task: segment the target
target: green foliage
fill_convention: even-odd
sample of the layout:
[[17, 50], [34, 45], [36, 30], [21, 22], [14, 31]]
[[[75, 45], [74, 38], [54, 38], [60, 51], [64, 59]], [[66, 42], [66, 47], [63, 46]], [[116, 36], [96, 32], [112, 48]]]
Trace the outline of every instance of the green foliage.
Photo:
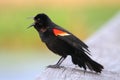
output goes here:
[[[33, 8], [32, 7], [28, 8], [11, 8], [4, 10], [3, 8], [0, 13], [0, 43], [4, 45], [7, 44], [8, 40], [10, 42], [17, 42], [14, 44], [22, 43], [31, 44], [35, 42], [36, 42], [37, 45], [37, 41], [35, 40], [40, 40], [35, 36], [38, 35], [35, 30], [32, 28], [27, 30], [26, 28], [31, 24], [33, 23], [33, 20], [27, 18], [32, 17], [39, 13], [44, 13], [48, 14], [53, 21], [59, 25], [64, 27], [67, 28], [69, 29], [67, 30], [73, 30], [73, 33], [78, 33], [75, 31], [79, 30], [88, 32], [88, 33], [84, 35], [88, 35], [87, 36], [95, 31], [103, 24], [110, 19], [113, 15], [118, 12], [120, 8], [118, 7], [90, 7], [82, 8], [72, 9], [64, 8], [66, 9], [61, 8], [55, 9], [57, 8], [43, 8], [37, 6]], [[78, 26], [81, 25], [83, 26], [77, 27], [74, 26]], [[78, 36], [80, 35], [82, 37], [80, 33]]]

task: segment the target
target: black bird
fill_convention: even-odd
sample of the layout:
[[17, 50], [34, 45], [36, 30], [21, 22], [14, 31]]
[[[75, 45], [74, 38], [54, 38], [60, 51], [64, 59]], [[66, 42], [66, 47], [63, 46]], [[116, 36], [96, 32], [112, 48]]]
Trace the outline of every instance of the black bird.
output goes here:
[[85, 71], [88, 67], [91, 71], [95, 71], [97, 73], [101, 73], [101, 72], [103, 68], [104, 67], [100, 64], [91, 59], [88, 55], [90, 54], [90, 51], [88, 50], [88, 46], [83, 42], [71, 33], [68, 31], [59, 26], [53, 22], [52, 21], [46, 14], [42, 13], [41, 14], [37, 14], [34, 18], [34, 25], [33, 23], [30, 27], [34, 26], [34, 27], [38, 32], [42, 41], [45, 43], [48, 48], [49, 49], [56, 54], [60, 55], [61, 56], [62, 56], [58, 62], [54, 65], [50, 65], [49, 67], [56, 68], [60, 67], [60, 65], [69, 54], [72, 58], [72, 61], [74, 64], [79, 66], [80, 67], [84, 68]]

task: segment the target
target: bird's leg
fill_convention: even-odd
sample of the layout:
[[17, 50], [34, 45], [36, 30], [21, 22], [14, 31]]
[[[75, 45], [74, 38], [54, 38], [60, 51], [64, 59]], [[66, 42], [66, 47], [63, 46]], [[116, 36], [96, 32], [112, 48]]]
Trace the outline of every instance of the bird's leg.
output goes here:
[[50, 65], [47, 67], [52, 68], [60, 68], [61, 63], [65, 60], [66, 57], [63, 57], [63, 55], [55, 65]]
[[61, 57], [57, 63], [56, 65], [60, 66], [60, 64], [64, 61], [66, 57]]

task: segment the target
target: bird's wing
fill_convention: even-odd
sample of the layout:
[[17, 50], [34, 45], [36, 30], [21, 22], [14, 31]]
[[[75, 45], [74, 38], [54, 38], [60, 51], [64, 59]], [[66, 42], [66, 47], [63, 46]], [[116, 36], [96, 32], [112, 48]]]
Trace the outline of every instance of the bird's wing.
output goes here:
[[72, 46], [78, 49], [83, 51], [83, 50], [89, 54], [90, 51], [88, 50], [88, 46], [83, 42], [72, 34], [67, 31], [63, 29], [61, 29], [53, 28], [52, 30], [54, 35], [60, 39], [63, 40], [68, 43]]

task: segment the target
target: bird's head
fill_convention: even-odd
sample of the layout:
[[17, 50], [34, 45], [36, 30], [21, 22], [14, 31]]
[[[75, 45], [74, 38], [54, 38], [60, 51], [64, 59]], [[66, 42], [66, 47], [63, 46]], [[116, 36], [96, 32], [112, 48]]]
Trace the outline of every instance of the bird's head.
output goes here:
[[30, 27], [34, 26], [35, 29], [39, 30], [43, 28], [44, 29], [48, 27], [50, 25], [51, 21], [50, 19], [46, 14], [42, 13], [41, 14], [37, 14], [34, 18], [34, 22]]

